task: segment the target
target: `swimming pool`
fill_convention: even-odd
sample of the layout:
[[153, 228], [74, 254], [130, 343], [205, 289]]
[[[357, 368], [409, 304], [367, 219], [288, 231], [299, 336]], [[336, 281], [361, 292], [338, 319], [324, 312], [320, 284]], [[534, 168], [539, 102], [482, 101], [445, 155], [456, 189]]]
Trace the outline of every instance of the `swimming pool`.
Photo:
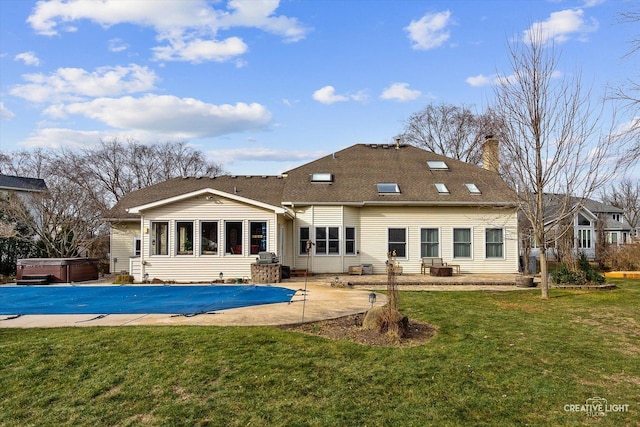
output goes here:
[[225, 286], [213, 285], [180, 285], [176, 286], [134, 285], [119, 286], [115, 285], [105, 286], [50, 286], [0, 286], [0, 315], [52, 314], [171, 314], [192, 315], [220, 310], [273, 303], [290, 302], [297, 291], [281, 287], [248, 285]]

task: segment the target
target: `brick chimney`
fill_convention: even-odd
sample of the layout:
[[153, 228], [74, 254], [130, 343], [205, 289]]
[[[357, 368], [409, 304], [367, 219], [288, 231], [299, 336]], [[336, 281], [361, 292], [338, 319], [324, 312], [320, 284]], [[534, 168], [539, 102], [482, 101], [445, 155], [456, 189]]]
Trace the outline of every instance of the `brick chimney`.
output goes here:
[[482, 160], [483, 168], [490, 171], [498, 173], [499, 171], [499, 140], [492, 135], [488, 135], [485, 137], [485, 141], [482, 146]]

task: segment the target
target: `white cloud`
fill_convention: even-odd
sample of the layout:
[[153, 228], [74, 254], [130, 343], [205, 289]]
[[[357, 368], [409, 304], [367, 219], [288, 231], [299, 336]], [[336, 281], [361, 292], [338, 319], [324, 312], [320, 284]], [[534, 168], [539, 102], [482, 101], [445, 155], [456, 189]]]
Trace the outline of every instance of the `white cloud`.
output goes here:
[[168, 61], [185, 61], [195, 63], [210, 61], [223, 62], [231, 58], [244, 54], [248, 48], [246, 44], [239, 37], [231, 37], [222, 41], [198, 39], [187, 40], [183, 37], [179, 37], [170, 41], [168, 46], [161, 46], [152, 48], [155, 60]]
[[113, 38], [108, 41], [108, 47], [109, 51], [114, 52], [120, 52], [126, 50], [129, 46], [125, 43], [119, 38]]
[[310, 30], [299, 23], [297, 19], [275, 14], [280, 0], [249, 1], [229, 0], [224, 8], [212, 8], [213, 3], [205, 0], [154, 0], [138, 1], [104, 0], [98, 2], [91, 0], [66, 1], [62, 0], [39, 1], [27, 21], [37, 33], [50, 36], [58, 34], [60, 30], [67, 31], [73, 30], [69, 25], [74, 21], [89, 20], [105, 27], [125, 23], [154, 28], [159, 42], [168, 40], [170, 44], [154, 48], [157, 60], [164, 60], [198, 62], [207, 60], [222, 61], [246, 52], [247, 48], [241, 38], [231, 36], [223, 40], [217, 40], [217, 31], [240, 27], [256, 28], [283, 37], [285, 41], [293, 42], [303, 39]]
[[409, 84], [407, 83], [394, 83], [389, 87], [384, 89], [380, 97], [383, 99], [391, 99], [401, 101], [408, 101], [416, 99], [421, 96], [421, 92], [418, 90], [412, 90], [408, 88]]
[[535, 23], [528, 29], [524, 31], [523, 40], [528, 43], [534, 40], [537, 42], [545, 43], [551, 40], [558, 43], [562, 43], [568, 41], [572, 36], [576, 36], [580, 40], [585, 40], [588, 34], [597, 30], [599, 26], [598, 21], [592, 18], [589, 22], [585, 21], [583, 9], [568, 9], [557, 12], [553, 12], [547, 20]]
[[320, 151], [305, 151], [283, 150], [277, 150], [266, 148], [254, 147], [249, 150], [240, 148], [236, 149], [222, 150], [210, 150], [206, 153], [209, 157], [226, 164], [241, 161], [286, 162], [312, 160], [326, 155], [326, 152]]
[[361, 90], [353, 93], [340, 95], [341, 94], [336, 94], [334, 86], [328, 85], [317, 90], [313, 93], [312, 98], [317, 101], [324, 104], [332, 104], [338, 102], [356, 101], [360, 102], [364, 102], [368, 100], [369, 96], [366, 90]]
[[161, 96], [149, 94], [139, 98], [128, 96], [120, 98], [98, 98], [91, 101], [49, 107], [44, 113], [54, 117], [60, 117], [64, 114], [72, 114], [81, 115], [104, 123], [116, 129], [129, 129], [154, 133], [174, 138], [188, 139], [192, 138], [209, 137], [255, 129], [264, 129], [270, 124], [271, 114], [263, 105], [255, 103], [249, 104], [243, 103], [216, 105], [210, 104], [191, 98], [181, 98], [167, 95]]
[[128, 66], [104, 67], [97, 68], [92, 73], [80, 68], [60, 68], [48, 76], [40, 73], [22, 75], [28, 83], [23, 85], [18, 85], [11, 89], [11, 94], [36, 103], [70, 101], [76, 101], [86, 97], [112, 96], [122, 94], [148, 91], [154, 89], [154, 85], [158, 78], [154, 72], [146, 67], [133, 64]]
[[15, 114], [10, 110], [6, 108], [3, 102], [0, 102], [0, 119], [5, 120], [10, 120], [14, 118], [15, 118]]
[[468, 77], [465, 81], [468, 85], [475, 87], [479, 87], [486, 86], [492, 84], [493, 80], [495, 79], [495, 75], [494, 77], [489, 77], [482, 74], [478, 74], [480, 75]]
[[322, 88], [315, 91], [312, 95], [313, 99], [324, 104], [332, 104], [338, 102], [345, 102], [349, 100], [349, 97], [344, 95], [336, 95], [334, 86], [327, 85]]
[[36, 56], [34, 52], [30, 51], [29, 52], [25, 52], [17, 54], [14, 58], [15, 60], [19, 60], [24, 62], [24, 64], [29, 65], [38, 66], [40, 65], [40, 61], [38, 57]]
[[413, 49], [422, 50], [429, 50], [440, 46], [450, 38], [450, 33], [447, 28], [451, 23], [451, 12], [448, 10], [437, 13], [424, 15], [420, 20], [411, 22], [408, 26], [404, 28], [409, 34], [409, 38], [412, 42]]
[[110, 136], [110, 134], [98, 131], [82, 131], [60, 128], [46, 128], [37, 130], [35, 134], [20, 142], [18, 145], [29, 147], [58, 149], [59, 148], [85, 148], [89, 145], [96, 143], [102, 138]]

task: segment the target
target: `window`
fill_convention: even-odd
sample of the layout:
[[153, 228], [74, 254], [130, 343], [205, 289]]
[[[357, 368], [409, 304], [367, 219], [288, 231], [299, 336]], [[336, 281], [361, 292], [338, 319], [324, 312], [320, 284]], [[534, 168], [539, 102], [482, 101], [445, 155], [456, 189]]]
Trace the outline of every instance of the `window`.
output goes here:
[[307, 253], [307, 242], [310, 241], [310, 231], [309, 227], [301, 227], [299, 230], [299, 254], [302, 255], [306, 255]]
[[579, 248], [590, 249], [591, 247], [591, 230], [589, 229], [579, 229], [578, 232], [578, 246]]
[[591, 221], [587, 219], [584, 215], [580, 214], [578, 214], [578, 225], [583, 226], [589, 226], [591, 225]]
[[609, 243], [616, 245], [618, 242], [618, 233], [616, 232], [611, 232], [610, 235]]
[[395, 183], [378, 183], [377, 185], [378, 193], [385, 194], [399, 194], [400, 190], [397, 184]]
[[428, 257], [439, 258], [439, 230], [436, 228], [422, 228], [421, 231], [421, 258]]
[[169, 222], [152, 222], [151, 228], [152, 232], [151, 241], [151, 255], [168, 255], [169, 229]]
[[477, 186], [475, 184], [471, 183], [465, 183], [465, 185], [467, 188], [470, 194], [475, 195], [480, 195], [481, 193]]
[[137, 257], [141, 255], [141, 239], [136, 237], [133, 242], [133, 256], [135, 256]]
[[218, 255], [218, 222], [201, 222], [201, 242], [201, 255]]
[[447, 164], [443, 161], [427, 161], [427, 164], [430, 170], [448, 170], [448, 168]]
[[471, 258], [471, 228], [454, 228], [453, 232], [454, 246], [454, 258]]
[[316, 227], [315, 231], [316, 233], [316, 249], [315, 253], [318, 255], [329, 254], [339, 254], [339, 227]]
[[251, 222], [250, 225], [250, 254], [257, 254], [262, 251], [267, 251], [267, 222]]
[[311, 182], [325, 183], [329, 183], [333, 182], [333, 175], [330, 173], [313, 173], [311, 176]]
[[504, 244], [503, 233], [503, 229], [497, 228], [494, 228], [485, 230], [486, 258], [503, 258], [504, 250], [503, 248]]
[[449, 194], [449, 190], [448, 189], [444, 183], [436, 183], [433, 185], [435, 185], [439, 194]]
[[242, 238], [243, 234], [243, 226], [242, 222], [230, 221], [225, 223], [225, 236], [226, 254], [232, 254], [241, 255], [243, 250]]
[[406, 258], [406, 228], [388, 228], [388, 252], [391, 253], [395, 251], [398, 258]]
[[176, 224], [176, 245], [177, 243], [176, 252], [177, 255], [193, 255], [193, 222], [185, 222], [178, 221]]
[[356, 255], [355, 227], [345, 227], [345, 255]]

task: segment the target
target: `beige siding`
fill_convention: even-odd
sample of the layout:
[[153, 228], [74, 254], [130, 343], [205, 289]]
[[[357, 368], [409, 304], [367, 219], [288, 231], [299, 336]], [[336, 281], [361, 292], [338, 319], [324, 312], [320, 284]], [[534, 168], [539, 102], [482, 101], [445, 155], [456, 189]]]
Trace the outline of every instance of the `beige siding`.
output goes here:
[[[361, 252], [360, 256], [362, 263], [373, 263], [375, 275], [384, 273], [387, 249], [388, 227], [407, 229], [407, 255], [403, 258], [397, 258], [405, 273], [420, 273], [421, 253], [420, 228], [439, 228], [440, 257], [446, 262], [460, 265], [462, 273], [516, 273], [518, 268], [516, 229], [516, 215], [513, 211], [457, 207], [427, 207], [423, 208], [413, 207], [387, 207], [383, 208], [362, 208], [361, 227]], [[501, 228], [505, 229], [504, 250], [505, 257], [501, 259], [486, 259], [485, 254], [485, 228]], [[472, 257], [467, 259], [453, 259], [453, 228], [472, 228]]]
[[111, 226], [110, 249], [110, 271], [116, 273], [129, 270], [129, 259], [134, 256], [134, 239], [140, 236], [140, 222], [120, 222]]
[[[237, 279], [250, 278], [250, 265], [255, 262], [257, 254], [250, 254], [250, 241], [249, 226], [252, 221], [263, 221], [267, 223], [267, 251], [278, 252], [277, 234], [279, 229], [277, 214], [269, 210], [218, 197], [208, 200], [205, 196], [201, 196], [163, 206], [150, 210], [143, 215], [143, 226], [145, 230], [143, 241], [143, 274], [147, 273], [150, 279], [157, 278], [164, 280], [207, 282], [217, 279], [222, 272], [225, 279], [232, 278]], [[150, 233], [152, 221], [169, 221], [169, 255], [150, 255]], [[176, 221], [194, 221], [194, 255], [176, 255]], [[200, 255], [200, 221], [218, 222], [218, 244], [219, 250], [217, 255]], [[225, 221], [242, 222], [242, 255], [225, 253]]]

